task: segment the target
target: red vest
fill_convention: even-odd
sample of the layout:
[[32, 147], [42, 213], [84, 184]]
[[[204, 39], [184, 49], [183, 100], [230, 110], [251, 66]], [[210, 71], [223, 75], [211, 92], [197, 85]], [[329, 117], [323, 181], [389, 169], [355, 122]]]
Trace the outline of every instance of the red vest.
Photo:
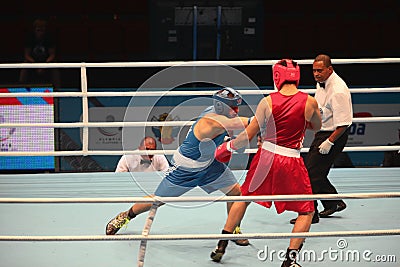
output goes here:
[[308, 96], [309, 95], [300, 91], [294, 95], [286, 96], [278, 92], [271, 93], [270, 96], [272, 100], [272, 118], [268, 119], [266, 131], [265, 140], [284, 147], [295, 149], [301, 149], [306, 128], [305, 113], [305, 108]]

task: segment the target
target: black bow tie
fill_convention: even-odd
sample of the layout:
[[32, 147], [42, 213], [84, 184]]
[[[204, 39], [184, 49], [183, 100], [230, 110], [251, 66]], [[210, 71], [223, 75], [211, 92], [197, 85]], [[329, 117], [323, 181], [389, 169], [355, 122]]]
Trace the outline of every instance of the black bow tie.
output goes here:
[[148, 160], [142, 159], [140, 162], [141, 165], [148, 164], [146, 165], [151, 165], [152, 161], [150, 160]]
[[321, 88], [325, 88], [325, 83], [323, 82], [324, 83], [319, 82], [318, 83]]

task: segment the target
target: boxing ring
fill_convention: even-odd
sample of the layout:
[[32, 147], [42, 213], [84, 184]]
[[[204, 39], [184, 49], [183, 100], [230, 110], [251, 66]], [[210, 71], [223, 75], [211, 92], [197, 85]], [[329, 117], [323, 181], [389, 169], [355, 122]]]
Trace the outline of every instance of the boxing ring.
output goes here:
[[[287, 222], [297, 214], [289, 212], [277, 215], [274, 209], [269, 210], [254, 204], [250, 205], [242, 223], [243, 236], [232, 235], [228, 238], [249, 238], [251, 245], [247, 247], [240, 247], [231, 242], [221, 264], [228, 266], [281, 266], [280, 251], [286, 251], [289, 237], [307, 237], [304, 250], [308, 253], [300, 263], [304, 266], [320, 266], [322, 261], [326, 266], [399, 266], [400, 258], [399, 250], [400, 238], [398, 199], [400, 195], [400, 168], [354, 168], [350, 169], [332, 169], [329, 175], [331, 182], [336, 185], [339, 195], [232, 197], [223, 197], [219, 192], [208, 195], [196, 189], [178, 198], [163, 198], [157, 200], [168, 203], [149, 218], [146, 213], [137, 217], [116, 236], [105, 236], [104, 231], [105, 225], [117, 212], [128, 209], [132, 202], [144, 202], [153, 201], [144, 198], [143, 187], [150, 191], [156, 188], [161, 179], [161, 174], [151, 173], [67, 173], [45, 174], [0, 174], [0, 196], [1, 226], [0, 242], [2, 266], [191, 266], [216, 266], [208, 256], [215, 246], [226, 218], [225, 202], [237, 200], [279, 200], [344, 198], [349, 207], [344, 211], [311, 226], [310, 233], [290, 234], [292, 226]], [[86, 67], [167, 67], [183, 63], [177, 62], [140, 62], [136, 63], [94, 63], [0, 64], [1, 68], [49, 67], [81, 68], [82, 93], [65, 92], [45, 93], [0, 93], [0, 97], [27, 96], [82, 97], [82, 122], [62, 123], [40, 123], [0, 124], [1, 127], [49, 127], [56, 128], [71, 127], [82, 128], [82, 151], [70, 151], [29, 152], [30, 156], [39, 155], [70, 156], [77, 155], [119, 155], [138, 152], [133, 150], [115, 151], [88, 150], [89, 127], [185, 126], [192, 124], [188, 121], [142, 122], [111, 122], [97, 123], [88, 121], [88, 96], [116, 96], [116, 92], [87, 92]], [[400, 59], [333, 60], [333, 64], [390, 63], [400, 63]], [[400, 146], [370, 146], [366, 147], [346, 147], [344, 151], [385, 151], [400, 150]], [[249, 65], [272, 65], [277, 61], [217, 61], [230, 66]], [[351, 89], [351, 93], [390, 92], [400, 93], [400, 87], [390, 88], [375, 88]], [[371, 117], [353, 119], [360, 122], [400, 121], [400, 117]], [[117, 95], [138, 96], [160, 95], [160, 91], [150, 92], [121, 92]], [[23, 152], [0, 152], [0, 156], [18, 156], [27, 154]], [[239, 182], [244, 182], [245, 171], [233, 171]], [[211, 95], [211, 91], [191, 91], [190, 95]], [[194, 66], [214, 65], [216, 62], [191, 62]], [[162, 92], [163, 95], [183, 95], [184, 91]], [[156, 150], [151, 153], [173, 154], [168, 150]], [[312, 60], [299, 60], [298, 64], [312, 64]], [[248, 90], [238, 90], [243, 94], [261, 93]], [[313, 94], [314, 89], [303, 90]], [[263, 95], [271, 91], [263, 90]], [[247, 153], [255, 151], [248, 148]]]

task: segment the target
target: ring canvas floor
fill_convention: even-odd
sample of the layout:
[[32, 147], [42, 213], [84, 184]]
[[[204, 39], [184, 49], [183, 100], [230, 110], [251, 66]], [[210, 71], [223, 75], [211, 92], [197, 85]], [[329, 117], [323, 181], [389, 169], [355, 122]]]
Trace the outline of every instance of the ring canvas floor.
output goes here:
[[[143, 197], [147, 192], [152, 193], [163, 176], [158, 173], [63, 173], [59, 174], [26, 174], [0, 175], [0, 197]], [[1, 235], [24, 235], [28, 236], [41, 235], [102, 235], [107, 222], [118, 213], [129, 208], [130, 204], [125, 203], [69, 204], [8, 204], [0, 203], [0, 223]], [[139, 241], [98, 241], [32, 242], [0, 241], [0, 265], [6, 267], [82, 267], [93, 266], [98, 267], [137, 266], [137, 258], [139, 247]], [[217, 240], [148, 241], [144, 267], [164, 266], [168, 267], [243, 266], [281, 266], [281, 261], [275, 251], [287, 250], [289, 239], [256, 239], [250, 240], [251, 246], [240, 247], [230, 242], [226, 253], [220, 263], [212, 262], [208, 254], [215, 248]], [[303, 249], [315, 252], [315, 256], [300, 262], [301, 266], [400, 266], [400, 236], [396, 236], [308, 238]], [[312, 225], [311, 232], [398, 229], [400, 225], [400, 203], [398, 198], [379, 199], [351, 199], [345, 200], [349, 208], [329, 218], [321, 218], [320, 223]], [[226, 204], [219, 202], [212, 203], [182, 203], [168, 204], [158, 209], [150, 234], [219, 234], [226, 220]], [[400, 168], [346, 168], [330, 170], [330, 179], [340, 193], [400, 192]], [[242, 223], [242, 231], [246, 233], [278, 233], [291, 232], [292, 226], [287, 222], [297, 215], [291, 211], [278, 215], [274, 208], [266, 209], [253, 203], [249, 207]], [[121, 230], [118, 234], [140, 234], [146, 218], [147, 213], [139, 216], [129, 223], [128, 227]], [[194, 189], [186, 196], [208, 196], [199, 189]], [[239, 182], [243, 182], [246, 171], [234, 171]], [[361, 256], [358, 260], [356, 254]]]

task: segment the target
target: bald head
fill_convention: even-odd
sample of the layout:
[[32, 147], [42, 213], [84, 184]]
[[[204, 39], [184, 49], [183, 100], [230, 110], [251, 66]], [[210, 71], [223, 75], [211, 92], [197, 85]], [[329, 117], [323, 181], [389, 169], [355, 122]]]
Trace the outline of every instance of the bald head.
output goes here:
[[152, 150], [156, 149], [156, 140], [152, 137], [148, 136], [144, 138], [143, 138], [140, 144], [139, 148], [142, 149]]
[[[143, 138], [141, 142], [140, 143], [139, 150], [156, 150], [157, 146], [156, 140], [152, 137], [148, 136], [144, 138]], [[143, 159], [150, 160], [152, 159], [154, 155], [141, 155]]]

